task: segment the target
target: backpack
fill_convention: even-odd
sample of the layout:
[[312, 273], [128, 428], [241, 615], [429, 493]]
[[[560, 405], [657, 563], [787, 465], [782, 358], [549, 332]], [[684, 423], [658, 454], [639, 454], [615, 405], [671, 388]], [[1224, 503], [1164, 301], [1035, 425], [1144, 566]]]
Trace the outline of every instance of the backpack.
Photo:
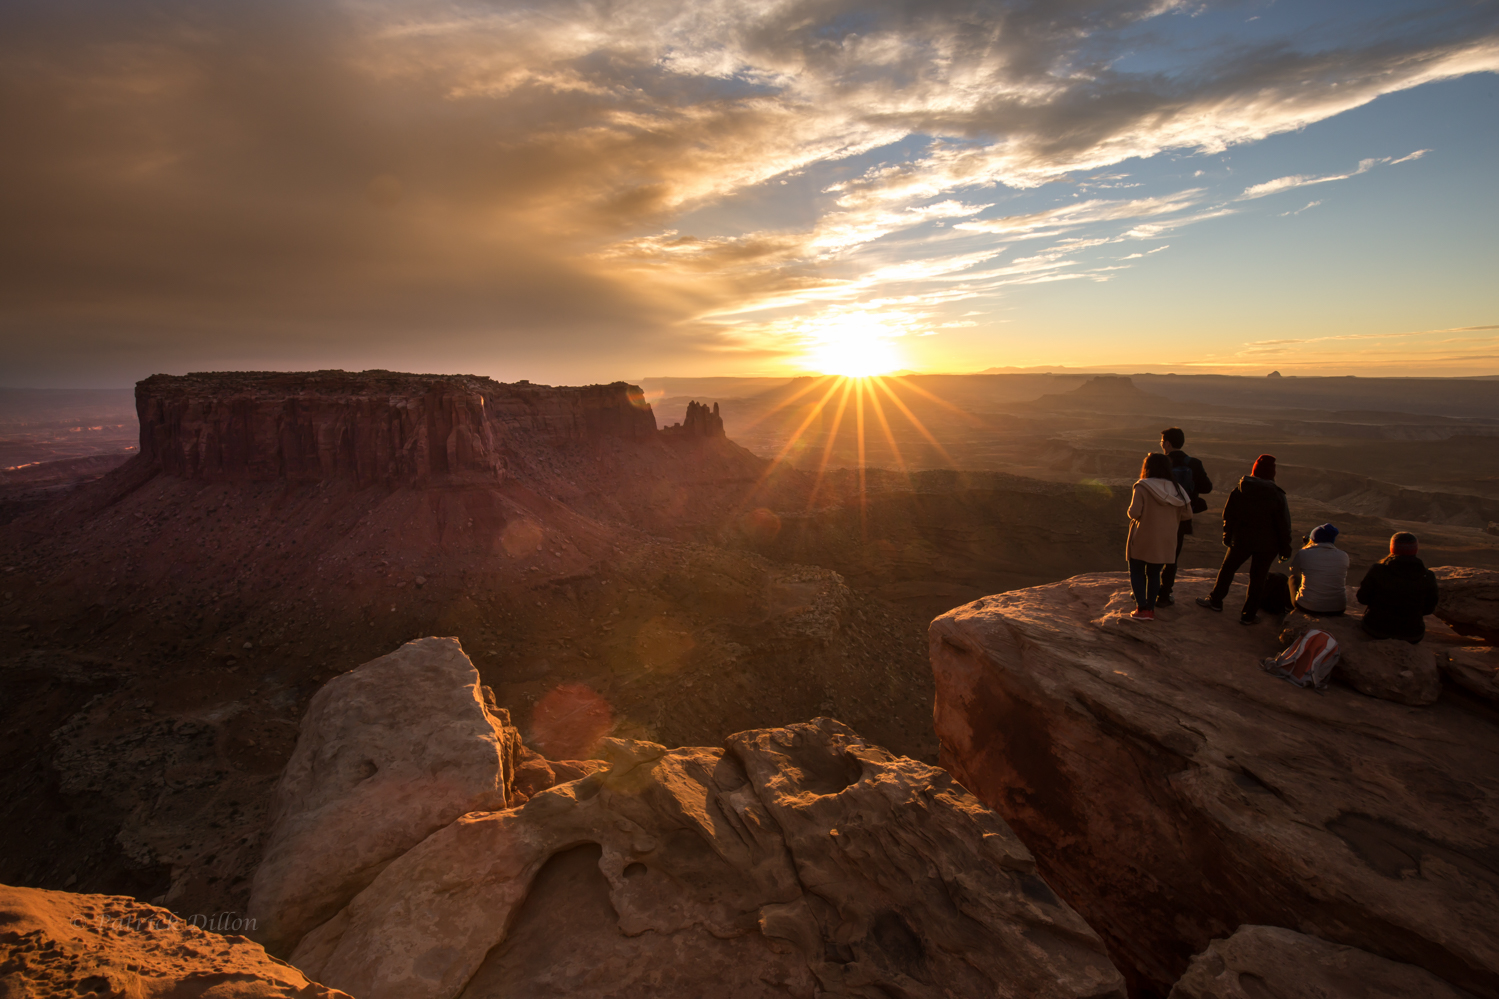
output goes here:
[[1187, 464], [1174, 465], [1171, 470], [1173, 478], [1189, 497], [1193, 496], [1194, 478], [1190, 468]]
[[1319, 691], [1326, 688], [1330, 674], [1341, 659], [1338, 644], [1333, 636], [1321, 630], [1311, 629], [1276, 657], [1261, 660], [1261, 668], [1266, 672], [1302, 687], [1314, 687]]
[[1173, 460], [1171, 469], [1172, 477], [1188, 497], [1194, 514], [1205, 511], [1208, 504], [1198, 496], [1195, 490], [1195, 478], [1190, 463], [1190, 458], [1184, 455], [1180, 463]]

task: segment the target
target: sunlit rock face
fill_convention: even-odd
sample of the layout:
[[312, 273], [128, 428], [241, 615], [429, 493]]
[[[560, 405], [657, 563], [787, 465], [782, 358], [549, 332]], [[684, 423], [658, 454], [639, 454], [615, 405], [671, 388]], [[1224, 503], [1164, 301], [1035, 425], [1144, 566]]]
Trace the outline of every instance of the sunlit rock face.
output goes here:
[[[719, 748], [678, 748], [624, 739], [605, 740], [603, 765], [525, 760], [511, 783], [512, 807], [468, 811], [408, 846], [352, 897], [326, 871], [390, 838], [385, 824], [351, 822], [331, 830], [342, 843], [337, 854], [312, 850], [301, 857], [300, 884], [319, 886], [324, 898], [297, 897], [298, 911], [329, 914], [314, 928], [271, 913], [298, 969], [365, 999], [532, 996], [764, 997], [1006, 996], [1123, 998], [1123, 984], [1097, 936], [1038, 876], [1033, 858], [1000, 818], [940, 770], [887, 752], [831, 718], [813, 722], [738, 733]], [[331, 728], [344, 734], [340, 759], [381, 756], [397, 736], [398, 720], [381, 715], [365, 737], [324, 710], [306, 724], [282, 787], [305, 784], [298, 762], [323, 759]], [[405, 671], [425, 675], [434, 693], [448, 678], [455, 726], [473, 730], [473, 681], [459, 670], [431, 666], [454, 651], [429, 638], [385, 659], [383, 681], [399, 692]], [[501, 770], [490, 740], [461, 736], [416, 768], [437, 774]], [[280, 794], [276, 828], [294, 828], [320, 807], [319, 800]], [[439, 713], [415, 710], [408, 740], [428, 740]], [[350, 717], [369, 713], [365, 699], [332, 692]], [[441, 783], [423, 784], [422, 803], [440, 799]], [[467, 803], [456, 780], [450, 804]]]
[[520, 738], [506, 711], [489, 707], [478, 674], [455, 638], [424, 638], [332, 679], [314, 696], [301, 723], [301, 735], [274, 794], [268, 843], [254, 882], [249, 911], [257, 923], [256, 936], [276, 953], [285, 952], [309, 929], [325, 920], [373, 880], [383, 867], [437, 829], [468, 811], [504, 809], [510, 802]]
[[1499, 898], [1492, 846], [1499, 841], [1499, 727], [1492, 714], [1457, 694], [1421, 708], [1361, 694], [1337, 679], [1325, 694], [1303, 689], [1262, 672], [1257, 661], [1279, 651], [1278, 630], [1269, 621], [1251, 628], [1192, 604], [1210, 588], [1213, 573], [1198, 569], [1179, 576], [1175, 608], [1159, 608], [1155, 623], [1130, 622], [1128, 579], [1121, 573], [1096, 574], [984, 598], [937, 617], [929, 632], [942, 762], [960, 781], [997, 810], [1036, 854], [1042, 874], [1104, 939], [1136, 995], [1164, 995], [1211, 940], [1230, 937], [1243, 923], [1286, 927], [1420, 968], [1474, 995], [1499, 996], [1499, 939], [1492, 931]]
[[476, 376], [429, 376], [376, 371], [359, 372], [323, 371], [298, 373], [240, 372], [152, 376], [137, 384], [137, 409], [141, 430], [140, 460], [172, 475], [205, 480], [234, 479], [345, 480], [360, 484], [454, 478], [493, 482], [503, 475], [506, 448], [515, 434], [550, 444], [617, 438], [645, 438], [656, 433], [655, 419], [639, 388], [623, 384], [555, 388], [524, 383], [504, 384]]
[[119, 997], [133, 999], [352, 999], [346, 994], [309, 981], [300, 971], [268, 956], [261, 947], [242, 936], [242, 919], [224, 925], [214, 920], [207, 930], [165, 909], [136, 902], [126, 897], [0, 886], [0, 994], [8, 997]]

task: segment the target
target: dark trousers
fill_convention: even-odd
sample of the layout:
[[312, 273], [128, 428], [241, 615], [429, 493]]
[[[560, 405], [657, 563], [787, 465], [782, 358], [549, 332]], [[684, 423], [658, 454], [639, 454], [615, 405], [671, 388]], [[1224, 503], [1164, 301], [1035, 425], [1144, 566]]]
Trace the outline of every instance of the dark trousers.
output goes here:
[[1169, 597], [1173, 593], [1179, 559], [1185, 537], [1191, 532], [1192, 521], [1183, 521], [1178, 524], [1178, 529], [1175, 554], [1175, 559], [1164, 567], [1161, 579], [1160, 595]]
[[1258, 614], [1266, 581], [1277, 554], [1275, 550], [1254, 550], [1238, 546], [1229, 548], [1226, 553], [1215, 584], [1209, 596], [1213, 603], [1221, 605], [1228, 594], [1235, 574], [1246, 561], [1250, 561], [1250, 579], [1242, 614], [1247, 617]]
[[1162, 572], [1164, 567], [1163, 563], [1148, 563], [1143, 560], [1128, 558], [1133, 597], [1139, 610], [1153, 610], [1161, 587]]

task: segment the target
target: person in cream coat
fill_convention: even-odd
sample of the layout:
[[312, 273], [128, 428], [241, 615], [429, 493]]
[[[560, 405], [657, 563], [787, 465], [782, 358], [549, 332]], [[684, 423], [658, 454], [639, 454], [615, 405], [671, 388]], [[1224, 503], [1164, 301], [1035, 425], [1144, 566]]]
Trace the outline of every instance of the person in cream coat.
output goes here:
[[1176, 559], [1178, 525], [1192, 516], [1189, 496], [1172, 477], [1170, 461], [1165, 454], [1151, 453], [1143, 462], [1139, 480], [1134, 485], [1128, 515], [1130, 524], [1127, 542], [1127, 555], [1136, 609], [1129, 615], [1133, 620], [1154, 621], [1156, 601], [1160, 591], [1162, 570]]

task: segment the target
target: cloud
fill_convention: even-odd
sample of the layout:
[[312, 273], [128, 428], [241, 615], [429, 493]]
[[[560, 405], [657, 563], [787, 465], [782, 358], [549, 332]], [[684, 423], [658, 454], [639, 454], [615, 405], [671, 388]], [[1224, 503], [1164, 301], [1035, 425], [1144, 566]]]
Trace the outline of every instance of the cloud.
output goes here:
[[1158, 216], [1173, 213], [1192, 206], [1201, 201], [1202, 189], [1190, 189], [1170, 195], [1125, 201], [1111, 200], [1092, 200], [1065, 205], [1025, 215], [956, 223], [954, 229], [1005, 235], [1034, 233], [1073, 227], [1088, 223]]
[[1388, 157], [1363, 159], [1353, 171], [1342, 174], [1322, 176], [1295, 175], [1282, 177], [1246, 188], [1240, 196], [1240, 200], [1254, 199], [1296, 188], [1344, 180], [1366, 173], [1380, 165], [1391, 165], [1407, 162], [1421, 158], [1428, 150], [1418, 150], [1398, 159]]
[[1293, 216], [1298, 215], [1312, 208], [1319, 206], [1323, 202], [1320, 200], [1314, 200], [1309, 202], [1301, 208], [1281, 213], [1281, 217]]
[[[887, 305], [915, 323], [955, 301], [993, 296], [1011, 284], [1108, 276], [1076, 263], [1088, 248], [1123, 239], [1147, 239], [1235, 211], [1201, 189], [1133, 199], [1088, 198], [985, 218], [1008, 195], [1078, 178], [1077, 191], [1125, 186], [1119, 163], [1169, 152], [1210, 153], [1306, 126], [1404, 88], [1499, 67], [1499, 34], [1476, 13], [1465, 22], [1299, 50], [1285, 43], [1186, 56], [1171, 72], [1123, 72], [1120, 58], [1195, 8], [1160, 0], [1086, 0], [1062, 5], [960, 0], [633, 0], [531, 4], [469, 0], [225, 0], [68, 0], [0, 6], [0, 89], [8, 151], [0, 160], [0, 251], [8, 276], [0, 311], [7, 369], [35, 371], [81, 363], [139, 374], [185, 366], [360, 363], [428, 369], [470, 366], [520, 378], [564, 355], [574, 377], [607, 377], [630, 358], [780, 350], [776, 338], [820, 311]], [[1071, 234], [1087, 237], [1001, 264], [1001, 243]], [[1341, 178], [1291, 176], [1247, 189], [1264, 193]]]
[[[1397, 340], [1459, 332], [1474, 332], [1499, 329], [1499, 323], [1473, 326], [1438, 329], [1381, 333], [1336, 334], [1318, 337], [1272, 339], [1246, 342], [1238, 353], [1242, 356], [1251, 356], [1268, 353], [1285, 353], [1292, 347], [1298, 347], [1310, 344], [1329, 344], [1347, 341], [1368, 341]], [[1484, 338], [1463, 338], [1439, 341], [1440, 343], [1479, 342]]]

